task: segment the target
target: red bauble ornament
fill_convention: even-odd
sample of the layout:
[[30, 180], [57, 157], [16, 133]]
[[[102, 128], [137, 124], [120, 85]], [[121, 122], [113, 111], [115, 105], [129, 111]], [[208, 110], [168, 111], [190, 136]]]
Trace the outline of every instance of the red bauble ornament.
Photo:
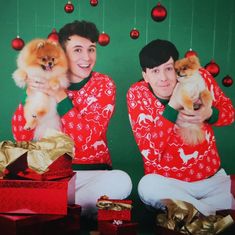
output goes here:
[[226, 76], [222, 79], [222, 82], [225, 87], [229, 87], [233, 84], [233, 80], [231, 76], [228, 75]]
[[69, 0], [68, 2], [64, 7], [65, 12], [68, 13], [72, 13], [74, 10], [74, 6]]
[[160, 4], [160, 1], [157, 5], [157, 6], [154, 7], [151, 12], [151, 16], [154, 21], [160, 22], [164, 20], [167, 16], [167, 11], [165, 7]]
[[138, 30], [135, 28], [133, 28], [130, 32], [130, 37], [133, 39], [137, 39], [138, 38], [140, 34]]
[[59, 41], [59, 37], [57, 32], [56, 29], [53, 29], [51, 33], [49, 34], [47, 38], [50, 40], [58, 42]]
[[98, 4], [98, 0], [90, 0], [90, 5], [93, 6], [97, 6]]
[[211, 60], [210, 63], [208, 63], [205, 67], [205, 68], [211, 75], [215, 77], [216, 76], [219, 74], [220, 70], [220, 68], [218, 64], [216, 64], [214, 60]]
[[101, 46], [105, 46], [109, 44], [110, 40], [110, 39], [109, 35], [103, 32], [99, 35], [98, 42]]
[[24, 46], [25, 44], [23, 40], [18, 36], [16, 38], [11, 41], [11, 45], [13, 49], [17, 50], [21, 50]]
[[186, 52], [184, 57], [187, 58], [191, 56], [197, 56], [198, 58], [198, 54], [190, 48], [189, 51]]

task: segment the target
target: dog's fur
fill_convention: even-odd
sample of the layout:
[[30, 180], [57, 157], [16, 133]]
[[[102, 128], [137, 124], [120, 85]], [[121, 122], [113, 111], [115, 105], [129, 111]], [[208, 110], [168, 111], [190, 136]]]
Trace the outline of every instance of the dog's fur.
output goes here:
[[[13, 74], [13, 78], [19, 87], [24, 88], [27, 84], [27, 80], [32, 79], [39, 82], [42, 78], [47, 80], [49, 85], [52, 89], [67, 88], [69, 84], [69, 81], [67, 77], [68, 64], [66, 56], [62, 48], [58, 43], [45, 39], [34, 39], [25, 45], [25, 46], [18, 55], [17, 62], [18, 69]], [[27, 96], [24, 108], [24, 115], [26, 122], [24, 129], [28, 130], [35, 129], [34, 136], [34, 140], [38, 140], [44, 133], [47, 128], [59, 130], [61, 129], [60, 119], [55, 108], [57, 104], [55, 98], [39, 91], [31, 89]]]
[[[178, 82], [177, 87], [176, 97], [185, 110], [191, 112], [196, 109], [200, 108], [200, 105], [193, 103], [193, 99], [194, 100], [200, 99], [202, 105], [211, 107], [212, 103], [212, 96], [210, 92], [207, 88], [204, 80], [200, 74], [199, 69], [201, 66], [198, 57], [194, 56], [192, 56], [185, 58], [181, 59], [175, 62], [175, 68], [177, 75]], [[198, 124], [183, 123], [178, 130], [178, 133], [182, 138], [185, 144], [194, 145], [201, 143], [205, 140], [205, 134], [202, 128], [202, 124]]]

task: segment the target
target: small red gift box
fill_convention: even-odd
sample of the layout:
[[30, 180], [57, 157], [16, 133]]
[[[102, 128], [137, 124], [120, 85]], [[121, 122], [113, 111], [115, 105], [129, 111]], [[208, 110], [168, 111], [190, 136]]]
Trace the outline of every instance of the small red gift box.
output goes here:
[[[130, 200], [123, 200], [105, 199], [98, 199], [97, 203], [98, 211], [98, 217], [97, 217], [99, 221], [110, 221], [114, 220], [129, 221], [131, 220], [131, 207], [132, 201]], [[102, 205], [102, 207], [101, 207], [98, 205]]]
[[72, 167], [72, 159], [69, 155], [65, 154], [56, 159], [48, 168], [48, 169], [49, 170], [42, 174], [40, 174], [29, 168], [28, 169], [27, 160], [27, 154], [25, 154], [20, 157], [13, 162], [15, 163], [10, 164], [6, 169], [4, 178], [11, 179], [13, 179], [19, 177], [35, 180], [53, 180], [67, 177], [72, 176], [73, 172]]
[[101, 235], [136, 235], [137, 233], [137, 223], [127, 222], [125, 222], [121, 224], [116, 224], [110, 221], [99, 221], [98, 225], [98, 229]]
[[67, 235], [71, 233], [74, 234], [79, 234], [80, 226], [80, 220], [81, 206], [73, 204], [75, 205], [69, 205], [67, 209], [68, 209], [68, 215], [16, 215], [0, 214], [0, 222], [1, 234], [8, 235], [45, 235], [58, 234], [63, 235], [61, 234]]
[[63, 215], [67, 214], [67, 204], [74, 204], [75, 200], [75, 172], [72, 177], [65, 178], [55, 181], [46, 181], [24, 180], [5, 180], [7, 179], [0, 180], [0, 213], [12, 213], [35, 214], [58, 214]]

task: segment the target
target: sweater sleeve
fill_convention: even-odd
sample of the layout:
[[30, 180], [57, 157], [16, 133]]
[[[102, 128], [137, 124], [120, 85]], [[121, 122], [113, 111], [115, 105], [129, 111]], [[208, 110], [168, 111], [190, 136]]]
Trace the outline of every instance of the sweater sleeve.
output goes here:
[[34, 130], [26, 130], [25, 131], [24, 126], [26, 122], [24, 116], [24, 111], [23, 104], [19, 104], [19, 105], [16, 110], [14, 114], [13, 113], [12, 122], [12, 130], [13, 136], [16, 141], [32, 141], [33, 138]]
[[168, 145], [168, 141], [171, 137], [173, 133], [174, 122], [166, 118], [162, 115], [165, 108], [153, 95], [144, 90], [143, 86], [139, 85], [138, 84], [133, 86], [128, 90], [127, 96], [127, 100], [128, 112], [131, 125], [135, 140], [142, 155], [144, 162], [156, 162], [154, 163], [160, 162], [161, 154]]
[[213, 114], [211, 118], [209, 119], [209, 123], [210, 123], [216, 126], [223, 126], [232, 124], [234, 121], [234, 108], [231, 99], [227, 97], [219, 86], [216, 81], [210, 73], [204, 69], [200, 69], [200, 71], [205, 80], [206, 83], [212, 95], [213, 99], [213, 104], [212, 102], [213, 110]]

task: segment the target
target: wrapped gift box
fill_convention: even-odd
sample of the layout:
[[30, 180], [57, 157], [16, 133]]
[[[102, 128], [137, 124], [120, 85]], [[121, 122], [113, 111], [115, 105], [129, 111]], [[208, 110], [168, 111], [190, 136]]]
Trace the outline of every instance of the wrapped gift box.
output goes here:
[[110, 221], [115, 220], [130, 221], [131, 219], [131, 209], [132, 201], [130, 200], [123, 200], [105, 199], [98, 199], [97, 203], [98, 211], [98, 217], [97, 217], [99, 221]]
[[12, 213], [35, 214], [52, 214], [67, 215], [67, 204], [75, 204], [75, 172], [73, 176], [54, 181], [47, 181], [25, 180], [8, 180], [4, 179], [0, 180], [0, 213]]
[[98, 224], [98, 229], [101, 235], [137, 235], [137, 223], [127, 222], [125, 222], [121, 224], [116, 224], [110, 221], [99, 221]]
[[19, 158], [12, 164], [7, 167], [5, 171], [5, 179], [13, 179], [21, 177], [22, 178], [36, 180], [52, 180], [59, 179], [67, 177], [72, 176], [73, 172], [72, 167], [72, 159], [69, 155], [65, 154], [56, 159], [50, 166], [49, 164], [48, 170], [44, 173], [40, 174], [33, 170], [29, 168], [28, 169], [27, 160], [27, 155], [25, 154]]
[[8, 235], [42, 235], [61, 234], [59, 235], [79, 234], [80, 226], [80, 220], [81, 206], [73, 204], [75, 205], [69, 205], [67, 209], [68, 211], [67, 215], [18, 215], [0, 214], [0, 222], [1, 234]]
[[5, 141], [0, 141], [0, 177], [7, 179], [16, 179], [19, 177], [36, 180], [51, 180], [63, 178], [71, 176], [73, 174], [72, 167], [73, 152], [74, 142], [70, 137], [63, 133], [53, 130], [48, 129], [45, 134], [43, 138], [36, 142], [24, 141], [19, 142]]

